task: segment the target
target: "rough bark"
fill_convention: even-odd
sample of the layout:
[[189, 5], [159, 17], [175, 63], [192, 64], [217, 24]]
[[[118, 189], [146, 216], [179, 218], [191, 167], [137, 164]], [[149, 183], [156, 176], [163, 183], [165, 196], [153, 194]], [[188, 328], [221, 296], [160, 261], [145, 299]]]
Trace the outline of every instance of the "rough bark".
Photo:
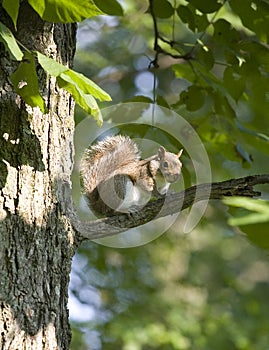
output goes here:
[[[58, 203], [61, 197], [56, 195], [58, 179], [63, 173], [69, 178], [72, 166], [73, 147], [72, 143], [73, 127], [73, 103], [68, 94], [58, 88], [53, 78], [48, 78], [39, 66], [38, 73], [40, 80], [40, 89], [50, 112], [43, 115], [38, 108], [30, 108], [14, 93], [8, 77], [17, 66], [17, 62], [11, 62], [0, 43], [0, 272], [0, 349], [28, 349], [69, 349], [70, 331], [67, 306], [69, 276], [74, 248], [73, 230], [68, 220], [61, 214]], [[18, 22], [18, 31], [13, 33], [26, 48], [40, 51], [66, 65], [72, 64], [75, 47], [75, 25], [57, 25], [43, 22], [27, 3], [23, 2], [20, 8], [20, 16]], [[0, 18], [12, 30], [12, 25], [1, 6], [0, 0]]]

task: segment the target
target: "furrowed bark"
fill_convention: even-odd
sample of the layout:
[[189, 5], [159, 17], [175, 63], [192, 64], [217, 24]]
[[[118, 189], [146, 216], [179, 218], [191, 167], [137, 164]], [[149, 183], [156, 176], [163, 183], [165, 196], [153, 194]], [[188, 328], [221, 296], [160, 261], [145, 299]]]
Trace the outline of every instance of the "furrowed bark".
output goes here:
[[[67, 305], [69, 276], [74, 248], [74, 240], [73, 231], [68, 219], [62, 215], [58, 202], [62, 198], [56, 197], [58, 178], [63, 172], [69, 178], [72, 168], [73, 145], [72, 141], [73, 129], [73, 103], [68, 93], [58, 88], [54, 78], [49, 78], [38, 65], [37, 68], [41, 93], [49, 110], [48, 114], [42, 114], [39, 109], [28, 107], [14, 91], [9, 79], [9, 74], [17, 68], [19, 62], [11, 61], [1, 44], [0, 49], [0, 272], [0, 349], [10, 350], [57, 349], [69, 349], [70, 335]], [[14, 34], [21, 43], [30, 50], [37, 50], [66, 65], [72, 65], [75, 47], [75, 39], [76, 25], [61, 25], [43, 22], [26, 2], [21, 2], [18, 30]], [[0, 2], [0, 18], [12, 31], [13, 27]]]

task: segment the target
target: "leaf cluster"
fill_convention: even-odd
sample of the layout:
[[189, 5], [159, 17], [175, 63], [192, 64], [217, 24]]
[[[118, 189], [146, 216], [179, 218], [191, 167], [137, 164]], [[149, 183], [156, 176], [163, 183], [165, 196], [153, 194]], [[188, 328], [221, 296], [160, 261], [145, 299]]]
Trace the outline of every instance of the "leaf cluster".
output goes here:
[[[109, 95], [89, 79], [48, 57], [46, 57], [39, 52], [32, 52], [23, 46], [23, 52], [20, 48], [21, 44], [16, 40], [11, 30], [0, 22], [0, 40], [4, 45], [6, 50], [9, 54], [11, 59], [20, 62], [16, 71], [12, 74], [10, 78], [15, 90], [27, 104], [33, 107], [38, 106], [43, 113], [47, 112], [45, 102], [39, 92], [38, 79], [36, 71], [36, 59], [45, 72], [55, 77], [59, 86], [69, 92], [75, 100], [86, 112], [90, 114], [101, 124], [102, 120], [98, 105], [95, 99], [102, 101], [108, 101], [111, 99]], [[35, 1], [29, 0], [28, 2], [44, 21], [63, 23], [72, 23], [107, 12], [112, 15], [122, 15], [122, 8], [115, 0], [111, 0], [104, 5], [99, 1], [82, 1], [78, 3], [74, 1], [43, 1], [45, 0]], [[2, 5], [12, 20], [15, 30], [16, 30], [18, 17], [20, 8], [20, 1], [3, 0]]]
[[[97, 41], [93, 40], [87, 44], [87, 53], [80, 49], [77, 56], [76, 65], [82, 69], [87, 69], [112, 96], [115, 102], [126, 100], [155, 103], [175, 111], [187, 118], [201, 137], [211, 155], [221, 155], [217, 168], [224, 159], [239, 163], [246, 168], [251, 168], [256, 151], [268, 156], [268, 117], [266, 112], [269, 107], [267, 92], [269, 88], [268, 83], [268, 63], [269, 59], [268, 40], [268, 23], [269, 9], [266, 1], [246, 1], [241, 7], [236, 0], [218, 1], [179, 1], [155, 0], [150, 2], [153, 6], [136, 10], [142, 7], [142, 2], [128, 14], [109, 27], [109, 23], [102, 24], [102, 20], [96, 21], [98, 29], [105, 28], [101, 37], [96, 30]], [[94, 55], [94, 64], [89, 65], [89, 55]], [[150, 88], [143, 87], [143, 83], [149, 85], [149, 81], [155, 79]], [[95, 33], [94, 26], [89, 23], [91, 30]]]

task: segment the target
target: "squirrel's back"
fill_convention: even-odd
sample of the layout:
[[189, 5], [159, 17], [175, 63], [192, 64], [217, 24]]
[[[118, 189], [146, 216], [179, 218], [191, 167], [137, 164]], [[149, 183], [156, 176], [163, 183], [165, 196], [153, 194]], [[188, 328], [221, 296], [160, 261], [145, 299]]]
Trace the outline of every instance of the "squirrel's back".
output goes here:
[[115, 136], [109, 137], [89, 147], [85, 152], [82, 158], [80, 166], [80, 170], [86, 195], [91, 193], [101, 182], [117, 174], [117, 171], [124, 169], [124, 167], [136, 166], [136, 162], [140, 160], [140, 153], [136, 144], [136, 143], [126, 136], [119, 135]]

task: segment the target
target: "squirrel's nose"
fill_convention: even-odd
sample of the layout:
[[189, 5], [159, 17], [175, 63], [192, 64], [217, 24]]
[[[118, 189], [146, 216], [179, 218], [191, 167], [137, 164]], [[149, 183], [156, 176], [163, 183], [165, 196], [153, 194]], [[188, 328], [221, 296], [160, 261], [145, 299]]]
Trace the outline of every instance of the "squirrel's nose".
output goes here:
[[168, 182], [172, 183], [177, 181], [179, 177], [179, 174], [177, 173], [173, 174], [169, 174], [166, 179]]

